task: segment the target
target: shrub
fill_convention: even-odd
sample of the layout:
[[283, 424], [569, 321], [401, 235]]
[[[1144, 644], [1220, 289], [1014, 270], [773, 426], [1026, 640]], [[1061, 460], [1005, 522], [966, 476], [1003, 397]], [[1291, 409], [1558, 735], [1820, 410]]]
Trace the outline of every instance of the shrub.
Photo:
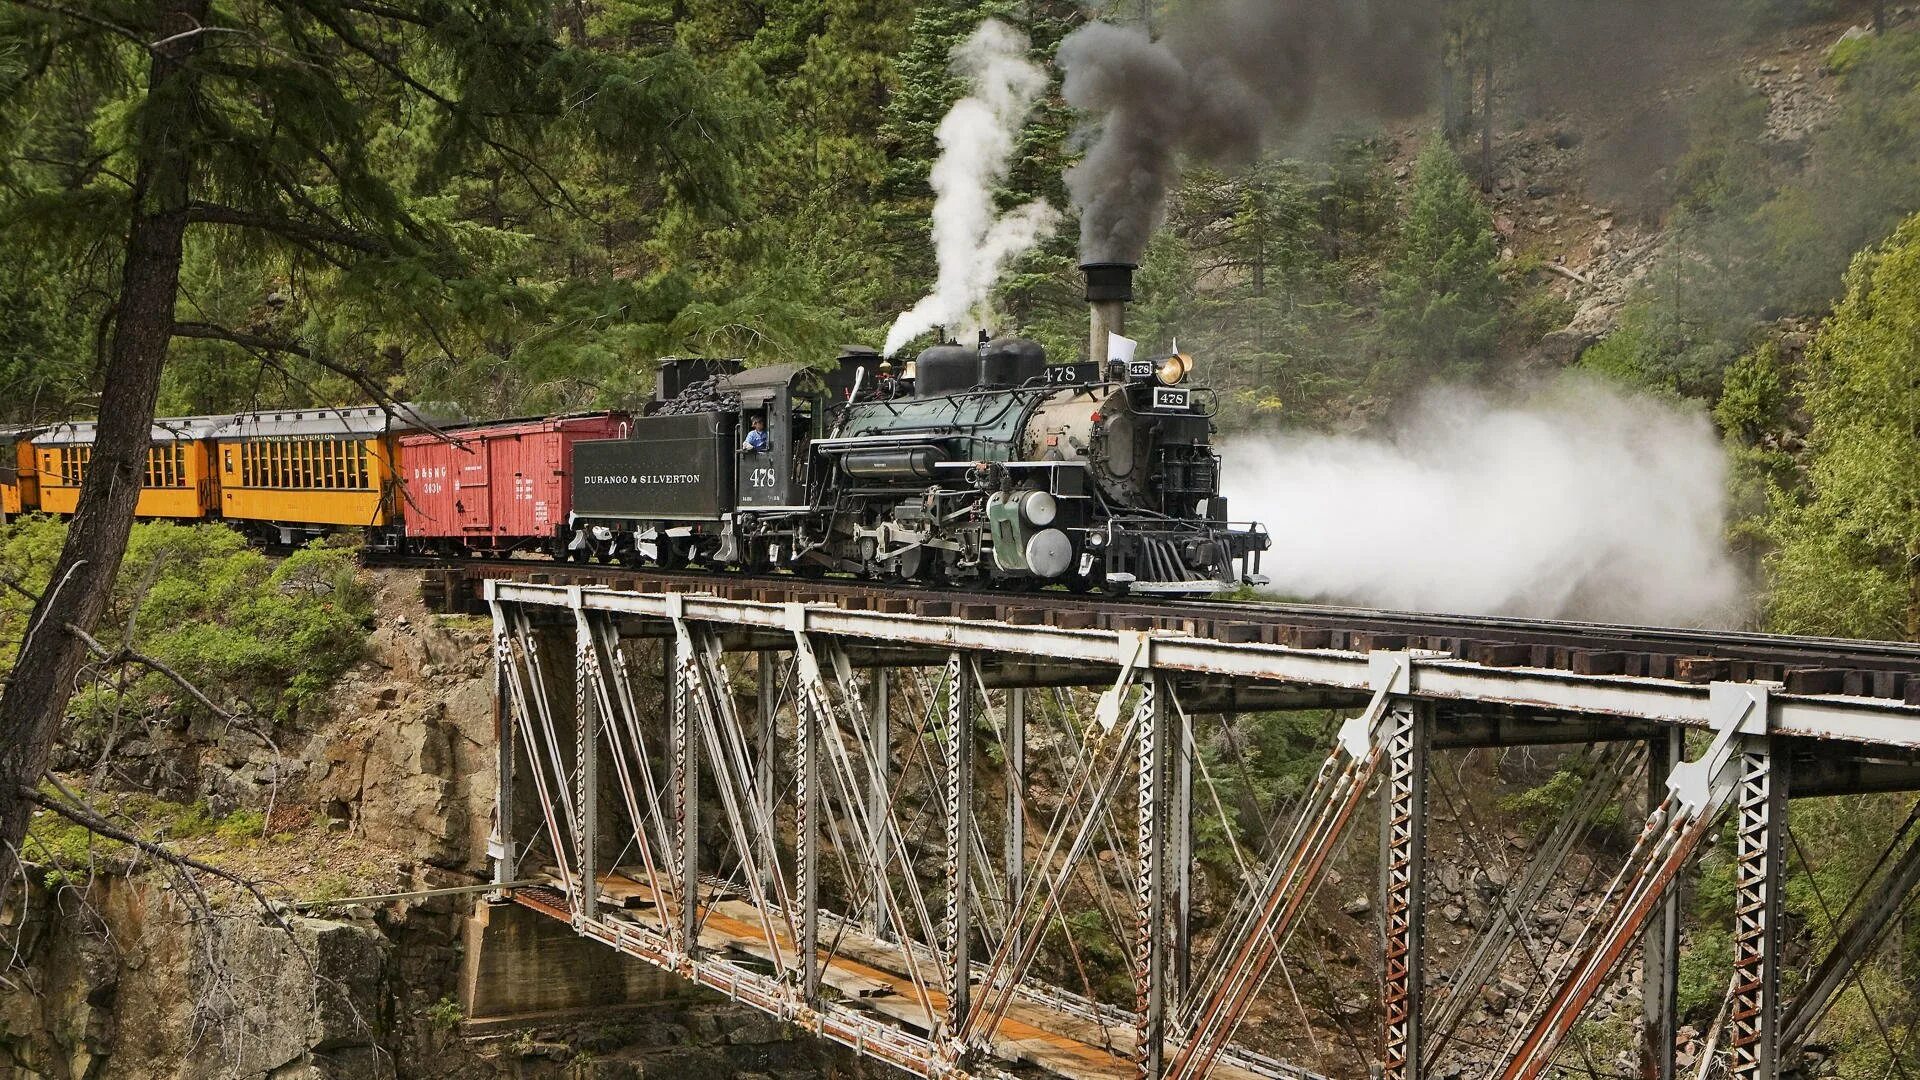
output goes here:
[[[110, 609], [96, 635], [111, 649], [131, 624], [134, 648], [174, 669], [224, 707], [285, 720], [312, 703], [360, 657], [371, 612], [371, 595], [349, 549], [311, 545], [275, 563], [223, 525], [136, 524]], [[163, 674], [130, 669], [127, 683], [101, 683], [77, 696], [70, 711], [84, 721], [115, 711], [192, 713], [205, 710]], [[0, 529], [0, 571], [20, 578], [29, 589], [43, 589], [64, 537], [63, 523], [36, 517]], [[0, 675], [4, 673], [23, 632], [28, 608], [23, 597], [0, 595]]]

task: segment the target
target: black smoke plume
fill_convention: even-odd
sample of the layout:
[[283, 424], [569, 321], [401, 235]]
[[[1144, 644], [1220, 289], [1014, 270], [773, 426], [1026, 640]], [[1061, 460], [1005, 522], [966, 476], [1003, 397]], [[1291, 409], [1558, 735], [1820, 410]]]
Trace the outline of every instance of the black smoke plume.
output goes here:
[[1064, 93], [1069, 105], [1102, 118], [1098, 137], [1081, 163], [1067, 172], [1067, 184], [1082, 216], [1081, 254], [1087, 262], [1137, 262], [1161, 218], [1183, 154], [1222, 165], [1242, 164], [1316, 115], [1406, 116], [1424, 107], [1438, 58], [1437, 4], [1430, 0], [1206, 0], [1181, 9], [1157, 41], [1139, 29], [1092, 22], [1062, 42], [1058, 58], [1065, 72]]

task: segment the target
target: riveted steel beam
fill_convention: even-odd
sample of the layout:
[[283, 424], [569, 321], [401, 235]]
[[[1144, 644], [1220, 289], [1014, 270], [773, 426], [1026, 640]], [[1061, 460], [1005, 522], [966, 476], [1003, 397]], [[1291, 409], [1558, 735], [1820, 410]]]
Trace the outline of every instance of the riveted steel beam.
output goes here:
[[869, 914], [870, 922], [876, 936], [885, 939], [890, 935], [888, 898], [891, 892], [889, 873], [889, 823], [892, 810], [892, 789], [888, 773], [889, 751], [891, 744], [891, 674], [888, 668], [877, 668], [871, 675], [868, 714], [870, 755], [866, 809], [869, 833], [874, 849], [872, 864], [873, 899]]
[[576, 798], [581, 826], [575, 838], [579, 904], [576, 919], [593, 916], [597, 911], [600, 866], [598, 862], [599, 822], [599, 746], [602, 721], [598, 681], [601, 677], [590, 616], [576, 606], [575, 671], [576, 766], [575, 770]]
[[1164, 676], [1153, 675], [1142, 681], [1136, 715], [1136, 751], [1138, 764], [1135, 940], [1133, 944], [1134, 984], [1136, 988], [1136, 1044], [1134, 1056], [1137, 1075], [1144, 1080], [1156, 1080], [1164, 1074], [1167, 1008], [1167, 867], [1168, 765], [1172, 750], [1168, 738], [1168, 688]]
[[1384, 1012], [1383, 1080], [1419, 1080], [1422, 1042], [1423, 956], [1427, 806], [1426, 796], [1429, 720], [1426, 707], [1397, 701], [1390, 710], [1385, 739], [1384, 782], [1382, 786], [1382, 892], [1384, 899], [1385, 972], [1382, 1001]]
[[496, 800], [488, 844], [488, 852], [496, 886], [517, 880], [518, 851], [515, 839], [515, 797], [517, 743], [513, 715], [510, 667], [514, 662], [505, 613], [498, 604], [491, 605], [494, 691], [493, 710], [496, 745]]
[[1781, 897], [1785, 879], [1783, 839], [1786, 825], [1787, 757], [1774, 755], [1769, 737], [1747, 736], [1738, 750], [1735, 807], [1734, 989], [1729, 1009], [1730, 1080], [1774, 1080], [1779, 1074], [1779, 932]]
[[[1538, 712], [1614, 716], [1711, 729], [1716, 718], [1708, 687], [1668, 679], [1579, 674], [1547, 669], [1489, 667], [1438, 654], [1410, 654], [1407, 695], [1429, 701], [1512, 705]], [[804, 607], [806, 627], [812, 632], [892, 646], [1047, 657], [1053, 662], [1123, 666], [1132, 652], [1133, 632], [1069, 629], [858, 611], [815, 605]], [[1367, 653], [1218, 641], [1156, 631], [1151, 663], [1156, 670], [1301, 685], [1324, 691], [1370, 691], [1371, 669]], [[1888, 699], [1774, 693], [1770, 698], [1771, 730], [1779, 734], [1920, 748], [1920, 708]], [[670, 602], [684, 602], [685, 617], [742, 628], [783, 629], [788, 624], [787, 606], [700, 596], [634, 594], [588, 589], [584, 601], [589, 607], [631, 615], [663, 617]], [[566, 606], [563, 588], [495, 580], [487, 582], [489, 597], [530, 605]]]
[[973, 834], [973, 680], [967, 656], [957, 651], [949, 655], [945, 676], [946, 707], [941, 742], [944, 757], [946, 828], [945, 861], [946, 905], [943, 932], [947, 969], [950, 973], [946, 1022], [948, 1035], [960, 1031], [971, 1005], [971, 942], [975, 911], [970, 865]]

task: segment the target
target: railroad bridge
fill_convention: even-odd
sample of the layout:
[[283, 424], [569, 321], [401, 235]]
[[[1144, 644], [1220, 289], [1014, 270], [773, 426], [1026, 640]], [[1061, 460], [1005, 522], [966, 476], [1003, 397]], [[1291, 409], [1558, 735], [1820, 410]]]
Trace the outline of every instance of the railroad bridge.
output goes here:
[[[628, 573], [528, 573], [523, 567], [439, 574], [433, 587], [480, 601], [494, 622], [499, 720], [494, 898], [561, 920], [586, 937], [919, 1076], [1312, 1077], [1315, 1073], [1258, 1051], [1248, 1020], [1276, 1014], [1290, 983], [1283, 959], [1342, 843], [1377, 843], [1381, 1027], [1367, 1055], [1385, 1080], [1455, 1074], [1462, 1019], [1513, 956], [1526, 953], [1537, 978], [1508, 1010], [1505, 1041], [1475, 1050], [1502, 1080], [1549, 1075], [1574, 1028], [1611, 983], [1637, 976], [1642, 1004], [1640, 1076], [1674, 1078], [1681, 881], [1690, 862], [1731, 820], [1736, 896], [1727, 1000], [1712, 1037], [1738, 1080], [1775, 1077], [1886, 933], [1920, 877], [1920, 841], [1902, 829], [1864, 893], [1848, 900], [1838, 942], [1790, 1001], [1781, 992], [1780, 921], [1789, 799], [1920, 789], [1920, 651], [1906, 646], [1233, 604], [1135, 605], [1042, 595], [940, 596], [845, 583]], [[1468, 947], [1444, 970], [1428, 956], [1429, 782], [1435, 757], [1480, 747], [1588, 746], [1572, 808], [1534, 840], [1525, 870], [1504, 880]], [[1331, 710], [1323, 761], [1299, 797], [1272, 809], [1260, 840], [1223, 828], [1238, 880], [1197, 919], [1195, 831], [1230, 818], [1206, 752], [1239, 712]], [[1530, 940], [1533, 916], [1597, 814], [1612, 805], [1645, 822], [1615, 872], [1550, 956]], [[1125, 955], [1127, 994], [1097, 993], [1075, 931], [1103, 925]]]

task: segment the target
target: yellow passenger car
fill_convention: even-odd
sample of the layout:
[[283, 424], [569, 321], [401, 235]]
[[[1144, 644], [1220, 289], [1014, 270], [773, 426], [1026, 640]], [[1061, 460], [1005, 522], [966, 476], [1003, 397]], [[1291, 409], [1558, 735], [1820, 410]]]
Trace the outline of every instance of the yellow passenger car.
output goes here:
[[395, 422], [378, 406], [267, 412], [237, 416], [216, 435], [215, 446], [224, 518], [270, 542], [289, 544], [342, 527], [383, 528], [400, 524], [402, 499], [399, 491], [398, 438], [416, 426]]
[[[155, 421], [142, 486], [135, 512], [137, 517], [195, 520], [218, 515], [218, 482], [212, 468], [210, 436], [229, 421], [229, 417], [193, 417]], [[91, 461], [97, 426], [93, 421], [57, 425], [34, 437], [33, 444], [41, 510], [55, 514], [72, 514], [77, 508], [80, 489]]]
[[0, 428], [0, 523], [39, 508], [38, 487], [30, 429], [16, 428]]

